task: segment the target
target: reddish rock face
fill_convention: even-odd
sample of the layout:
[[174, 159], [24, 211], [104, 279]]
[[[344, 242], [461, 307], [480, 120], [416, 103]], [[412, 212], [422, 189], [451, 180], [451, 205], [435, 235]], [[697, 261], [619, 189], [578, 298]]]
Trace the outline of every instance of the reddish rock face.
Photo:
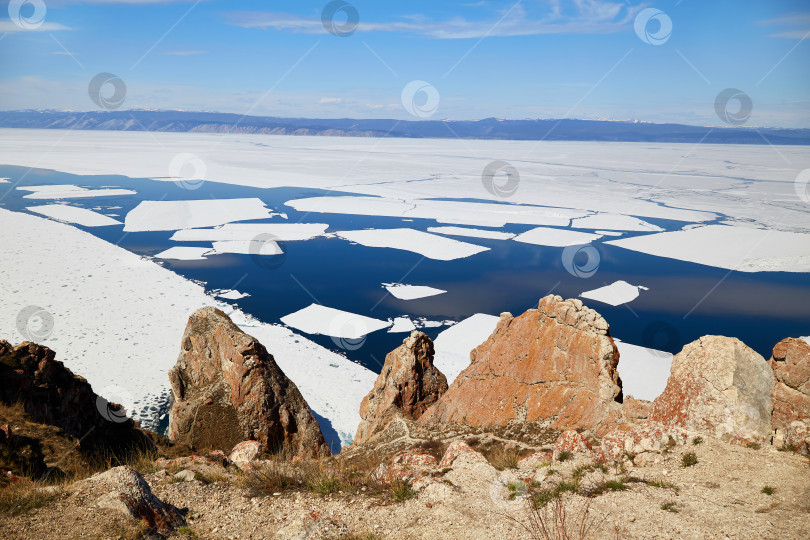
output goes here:
[[121, 406], [108, 402], [94, 392], [90, 384], [83, 378], [72, 373], [62, 362], [55, 360], [55, 351], [28, 341], [16, 347], [0, 339], [0, 401], [8, 405], [20, 404], [33, 421], [59, 427], [67, 434], [81, 440], [79, 450], [87, 456], [102, 456], [106, 459], [113, 455], [127, 455], [139, 450], [155, 451], [153, 440], [139, 429], [133, 421], [129, 419]]
[[318, 424], [296, 386], [281, 370], [263, 345], [237, 327], [223, 312], [212, 307], [206, 307], [196, 311], [189, 319], [182, 341], [182, 350], [176, 364], [169, 373], [172, 390], [172, 404], [169, 423], [170, 440], [187, 444], [196, 449], [230, 449], [244, 440], [258, 440], [267, 452], [281, 454], [288, 457], [310, 457], [330, 455]]
[[604, 462], [623, 460], [627, 454], [635, 455], [647, 452], [654, 453], [659, 453], [672, 445], [684, 445], [688, 439], [686, 430], [679, 427], [672, 427], [668, 428], [657, 422], [646, 421], [633, 425], [626, 425], [612, 431], [603, 437], [597, 453], [598, 460]]
[[471, 364], [460, 374], [440, 400], [421, 417], [420, 422], [455, 422], [478, 426], [504, 425], [511, 420], [545, 422], [548, 427], [559, 430], [585, 428], [601, 433], [623, 419], [620, 402], [615, 401], [621, 392], [616, 369], [619, 354], [608, 332], [608, 324], [598, 313], [586, 307], [578, 300], [564, 300], [558, 296], [547, 296], [540, 301], [537, 309], [532, 309], [515, 318], [504, 314], [492, 335], [471, 353]]
[[787, 338], [774, 347], [772, 358], [769, 362], [775, 379], [771, 394], [773, 409], [771, 420], [774, 433], [774, 446], [781, 448], [789, 445], [803, 453], [810, 451], [810, 344], [801, 339]]
[[703, 433], [734, 443], [770, 442], [771, 390], [773, 383], [773, 376], [768, 365], [761, 356], [737, 339], [719, 336], [705, 336], [685, 346], [683, 350], [674, 357], [670, 376], [665, 390], [653, 403], [650, 420], [666, 427], [679, 427], [689, 431]]
[[581, 454], [590, 455], [593, 449], [591, 445], [583, 435], [573, 430], [568, 430], [560, 434], [554, 446], [553, 459], [558, 462], [561, 453], [565, 452], [571, 454]]
[[414, 331], [401, 345], [386, 356], [384, 366], [371, 391], [362, 401], [360, 409], [361, 421], [353, 443], [361, 444], [382, 427], [396, 414], [402, 414], [411, 419], [418, 419], [427, 408], [435, 402], [447, 391], [448, 385], [445, 377], [433, 364], [434, 349], [433, 343], [425, 333]]

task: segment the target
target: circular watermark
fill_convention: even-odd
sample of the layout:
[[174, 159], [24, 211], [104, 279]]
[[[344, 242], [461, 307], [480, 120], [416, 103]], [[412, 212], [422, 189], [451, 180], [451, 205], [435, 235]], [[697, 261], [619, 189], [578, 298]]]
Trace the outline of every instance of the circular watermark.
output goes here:
[[272, 270], [280, 268], [284, 263], [286, 259], [286, 246], [278, 237], [270, 233], [263, 233], [254, 237], [250, 242], [248, 251], [250, 256], [254, 263], [261, 268]]
[[207, 167], [204, 161], [196, 155], [191, 153], [181, 153], [174, 156], [169, 165], [169, 176], [173, 178], [180, 178], [174, 183], [183, 189], [190, 190], [195, 190], [202, 186], [205, 182], [207, 174]]
[[561, 258], [563, 266], [570, 275], [579, 278], [589, 278], [596, 274], [601, 261], [601, 257], [599, 251], [592, 245], [587, 244], [570, 246], [564, 248]]
[[522, 508], [525, 504], [528, 493], [528, 485], [522, 480], [514, 479], [512, 475], [502, 471], [495, 476], [489, 483], [489, 494], [492, 504], [503, 513], [510, 513]]
[[[363, 347], [366, 342], [366, 329], [360, 320], [356, 318], [344, 318], [340, 317], [333, 320], [330, 325], [328, 333], [333, 342], [337, 346], [341, 349], [349, 351], [354, 351]], [[338, 337], [340, 336], [352, 336], [350, 337]]]
[[[492, 195], [503, 198], [508, 198], [515, 194], [519, 186], [520, 180], [520, 175], [516, 168], [507, 162], [498, 160], [490, 163], [485, 167], [482, 173], [482, 183], [486, 190]], [[500, 178], [500, 175], [505, 175], [505, 180], [501, 182], [496, 182], [496, 177]]]
[[663, 321], [654, 321], [646, 326], [642, 334], [642, 346], [657, 352], [665, 353], [668, 357], [670, 351], [680, 351], [682, 346], [680, 332], [672, 325]]
[[800, 200], [810, 205], [810, 169], [805, 169], [798, 174], [794, 182], [795, 191]]
[[54, 327], [54, 318], [52, 314], [43, 308], [35, 305], [29, 305], [21, 310], [18, 314], [16, 320], [16, 328], [25, 340], [35, 342], [47, 340], [52, 335]]
[[638, 13], [635, 19], [634, 24], [635, 31], [638, 37], [644, 42], [651, 45], [662, 45], [668, 41], [671, 36], [673, 26], [671, 18], [664, 12], [655, 8], [646, 8]]
[[339, 37], [348, 37], [355, 33], [359, 25], [359, 14], [357, 9], [351, 4], [342, 0], [334, 0], [326, 5], [322, 10], [321, 19], [323, 25], [328, 32]]
[[727, 433], [733, 436], [748, 439], [759, 439], [763, 435], [760, 431], [762, 416], [759, 409], [749, 403], [736, 403], [729, 406], [724, 409], [724, 419], [723, 426]]
[[440, 95], [437, 89], [429, 83], [421, 80], [415, 80], [407, 84], [404, 88], [401, 95], [401, 102], [406, 111], [413, 116], [420, 118], [428, 118], [434, 115], [438, 109], [440, 99]]
[[126, 98], [127, 88], [125, 82], [119, 77], [110, 73], [103, 72], [98, 74], [91, 79], [88, 88], [88, 94], [91, 100], [99, 107], [108, 111], [116, 109], [122, 106]]
[[44, 23], [47, 11], [44, 0], [11, 0], [8, 5], [8, 12], [10, 20], [17, 26], [22, 29], [29, 30], [37, 29]]
[[133, 395], [120, 386], [111, 385], [103, 388], [97, 397], [96, 402], [96, 407], [100, 415], [108, 421], [115, 423], [125, 423], [129, 418], [124, 404], [129, 404], [133, 403]]
[[[720, 119], [730, 125], [739, 126], [745, 124], [750, 118], [753, 108], [753, 103], [751, 98], [744, 91], [734, 88], [727, 88], [718, 94], [715, 101], [715, 109], [716, 113]], [[732, 106], [732, 102], [739, 104], [736, 108]]]

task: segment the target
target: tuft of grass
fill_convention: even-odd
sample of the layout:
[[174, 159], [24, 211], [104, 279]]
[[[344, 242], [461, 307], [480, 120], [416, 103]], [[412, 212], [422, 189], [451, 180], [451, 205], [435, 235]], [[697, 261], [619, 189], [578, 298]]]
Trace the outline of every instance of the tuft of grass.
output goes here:
[[390, 483], [389, 488], [394, 499], [399, 502], [403, 502], [407, 500], [413, 499], [416, 495], [409, 482], [402, 480], [396, 480]]
[[567, 451], [563, 451], [559, 453], [558, 460], [560, 462], [564, 462], [570, 460], [573, 456], [572, 452]]
[[177, 534], [183, 538], [190, 539], [198, 538], [197, 533], [191, 528], [187, 526], [183, 526], [177, 529]]
[[761, 489], [761, 493], [768, 495], [773, 495], [775, 491], [776, 491], [774, 487], [768, 486], [766, 485]]
[[678, 513], [679, 511], [677, 507], [677, 503], [670, 501], [671, 502], [666, 502], [661, 504], [660, 509], [666, 511], [673, 513]]
[[695, 452], [689, 452], [684, 454], [681, 459], [681, 463], [683, 467], [690, 467], [695, 465], [699, 462]]
[[499, 471], [506, 469], [516, 469], [518, 466], [518, 462], [520, 457], [518, 448], [508, 449], [501, 446], [495, 448], [489, 452], [486, 456], [489, 462]]
[[654, 487], [665, 489], [672, 489], [677, 495], [679, 492], [679, 488], [675, 485], [671, 483], [664, 480], [658, 479], [645, 479], [633, 476], [624, 476], [621, 480], [626, 483], [641, 483], [649, 486]]
[[759, 450], [761, 447], [762, 446], [758, 443], [754, 442], [750, 442], [746, 443], [746, 445], [747, 448], [755, 450]]
[[4, 487], [0, 488], [0, 515], [9, 516], [14, 516], [24, 514], [36, 509], [44, 507], [50, 504], [62, 495], [61, 490], [43, 490], [38, 484], [29, 482], [22, 482], [14, 484], [10, 484]]
[[704, 441], [703, 437], [697, 436], [692, 439], [692, 444], [695, 446], [702, 444]]

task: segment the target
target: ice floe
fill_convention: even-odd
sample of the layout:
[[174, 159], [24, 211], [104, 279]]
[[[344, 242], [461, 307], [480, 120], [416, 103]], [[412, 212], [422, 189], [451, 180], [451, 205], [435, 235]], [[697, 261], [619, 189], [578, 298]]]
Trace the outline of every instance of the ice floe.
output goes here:
[[0, 178], [0, 183], [9, 183], [10, 178]]
[[238, 300], [250, 296], [250, 294], [240, 292], [236, 290], [216, 290], [211, 292], [217, 297], [232, 300]]
[[174, 230], [221, 225], [232, 222], [268, 218], [274, 215], [259, 198], [243, 198], [241, 199], [194, 200], [180, 201], [144, 201], [126, 215], [124, 230], [129, 232]]
[[597, 229], [602, 229], [620, 231], [657, 232], [664, 230], [655, 225], [631, 216], [616, 214], [597, 214], [572, 220], [571, 224], [571, 228]]
[[665, 388], [670, 373], [673, 355], [669, 353], [626, 343], [614, 338], [615, 343], [619, 351], [620, 356], [617, 370], [622, 382], [622, 389], [625, 396], [632, 396], [638, 399], [653, 400], [661, 394]]
[[513, 238], [513, 240], [525, 243], [545, 246], [562, 247], [587, 244], [602, 237], [602, 235], [568, 230], [542, 227], [537, 227], [521, 234]]
[[29, 211], [43, 215], [63, 222], [76, 224], [87, 227], [98, 227], [105, 226], [120, 225], [121, 222], [102, 214], [83, 208], [57, 204], [47, 205], [29, 207], [25, 208]]
[[810, 234], [721, 225], [709, 225], [678, 231], [651, 234], [605, 242], [608, 244], [647, 254], [743, 272], [774, 271], [797, 272], [810, 272]]
[[432, 219], [442, 223], [453, 223], [497, 227], [501, 227], [508, 223], [538, 225], [568, 226], [572, 218], [586, 215], [582, 211], [560, 208], [510, 204], [466, 202], [462, 201], [421, 199], [397, 199], [380, 197], [324, 196], [289, 201], [285, 204], [303, 212], [400, 217]]
[[439, 333], [434, 342], [434, 365], [446, 376], [448, 384], [452, 383], [461, 371], [470, 364], [470, 351], [488, 339], [498, 324], [499, 317], [480, 313], [467, 318], [445, 330]]
[[489, 248], [468, 243], [408, 228], [399, 228], [397, 229], [374, 229], [336, 232], [336, 235], [344, 239], [369, 247], [390, 248], [414, 252], [429, 258], [437, 260], [448, 261], [471, 256], [481, 252], [489, 250]]
[[388, 333], [395, 333], [410, 332], [416, 329], [414, 322], [407, 316], [401, 316], [393, 319], [393, 325], [388, 329]]
[[135, 191], [124, 189], [89, 189], [80, 187], [73, 185], [44, 185], [40, 186], [23, 186], [16, 188], [20, 190], [33, 192], [22, 197], [26, 199], [66, 199], [83, 198], [134, 195]]
[[245, 241], [257, 239], [265, 239], [283, 241], [299, 241], [308, 240], [323, 235], [328, 227], [328, 224], [308, 223], [262, 223], [254, 224], [230, 223], [217, 228], [179, 230], [172, 235], [171, 240], [178, 241]]
[[428, 232], [453, 236], [459, 236], [480, 238], [489, 239], [507, 240], [513, 238], [515, 234], [497, 231], [486, 230], [462, 227], [444, 226], [439, 227], [428, 227]]
[[581, 293], [580, 296], [584, 298], [594, 300], [614, 306], [628, 303], [634, 300], [639, 296], [639, 292], [648, 290], [648, 287], [632, 285], [623, 280], [619, 280], [611, 284], [592, 290]]
[[410, 285], [398, 283], [388, 283], [383, 285], [388, 292], [395, 297], [402, 300], [412, 300], [433, 296], [445, 293], [448, 291], [428, 286], [424, 286]]
[[261, 239], [257, 240], [246, 240], [224, 241], [213, 242], [213, 251], [219, 254], [234, 254], [257, 255], [263, 255], [270, 256], [284, 254], [283, 249], [275, 241], [267, 239]]
[[[6, 256], [28, 264], [0, 265], [0, 282], [3, 288], [4, 309], [0, 311], [0, 328], [6, 329], [6, 339], [17, 344], [29, 338], [52, 348], [71, 370], [87, 379], [99, 394], [118, 400], [150, 429], [157, 428], [157, 404], [168, 402], [169, 388], [167, 372], [175, 363], [188, 316], [199, 307], [213, 304], [227, 311], [238, 326], [264, 344], [282, 369], [297, 386], [320, 422], [329, 442], [351, 442], [360, 419], [358, 406], [377, 378], [375, 373], [281, 326], [262, 323], [209, 296], [202, 287], [150, 261], [74, 227], [29, 214], [0, 209], [0, 243]], [[18, 317], [25, 307], [39, 306], [52, 320], [51, 331], [34, 335]], [[94, 257], [76, 257], [84, 252]]]
[[309, 334], [319, 334], [337, 338], [352, 339], [359, 339], [372, 332], [389, 327], [392, 323], [344, 311], [313, 303], [307, 307], [281, 318], [281, 322], [286, 325]]
[[173, 260], [198, 261], [206, 260], [206, 254], [212, 254], [212, 248], [198, 247], [175, 246], [156, 254], [154, 257], [158, 259]]

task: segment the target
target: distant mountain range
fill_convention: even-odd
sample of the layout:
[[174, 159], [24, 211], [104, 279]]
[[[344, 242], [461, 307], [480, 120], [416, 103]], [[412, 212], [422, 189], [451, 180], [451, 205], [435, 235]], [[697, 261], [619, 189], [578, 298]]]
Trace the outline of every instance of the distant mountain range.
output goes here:
[[140, 110], [117, 111], [73, 112], [46, 110], [25, 110], [21, 111], [0, 111], [0, 127], [10, 128], [144, 131], [334, 136], [522, 140], [704, 143], [733, 144], [810, 145], [810, 129], [754, 128], [717, 128], [685, 125], [622, 121], [563, 119], [509, 120], [492, 118], [470, 121], [451, 121], [439, 120], [405, 121], [390, 119], [316, 119], [245, 116], [230, 113]]

